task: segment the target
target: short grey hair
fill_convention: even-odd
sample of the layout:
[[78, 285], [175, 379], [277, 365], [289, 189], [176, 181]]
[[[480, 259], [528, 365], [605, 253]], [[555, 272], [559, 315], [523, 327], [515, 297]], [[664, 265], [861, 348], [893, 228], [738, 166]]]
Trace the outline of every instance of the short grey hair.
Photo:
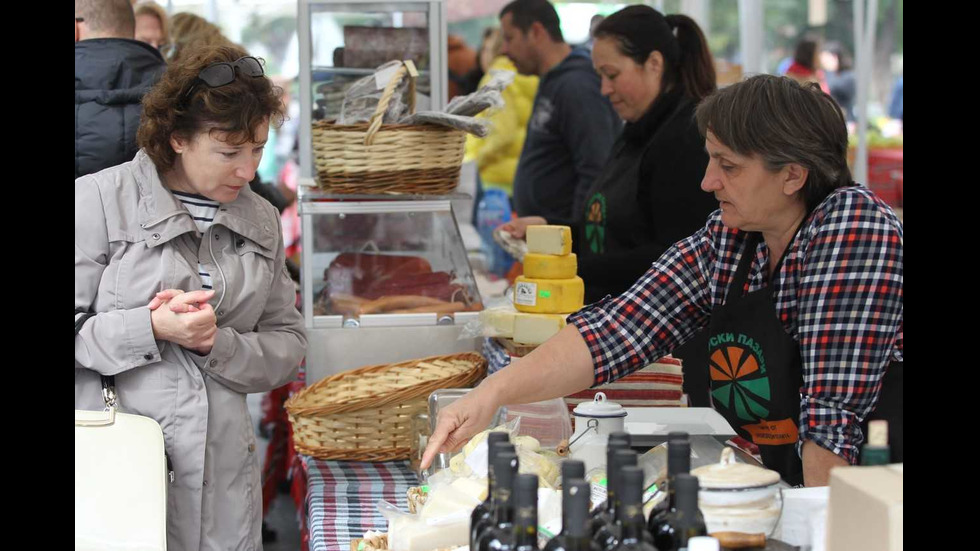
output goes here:
[[757, 75], [720, 90], [708, 97], [697, 107], [696, 118], [700, 133], [706, 137], [709, 130], [720, 142], [740, 155], [760, 156], [769, 170], [776, 171], [789, 164], [798, 164], [808, 169], [809, 173], [803, 189], [803, 196], [808, 210], [812, 210], [835, 189], [854, 184], [847, 163], [848, 138], [844, 116], [836, 102], [815, 84], [802, 85], [789, 78], [769, 75]]

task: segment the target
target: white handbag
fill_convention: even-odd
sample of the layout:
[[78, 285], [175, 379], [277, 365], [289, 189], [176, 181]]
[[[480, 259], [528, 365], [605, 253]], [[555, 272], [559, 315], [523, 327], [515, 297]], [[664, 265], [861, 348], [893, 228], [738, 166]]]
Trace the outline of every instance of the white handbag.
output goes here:
[[168, 468], [161, 426], [154, 420], [147, 417], [117, 412], [113, 381], [112, 377], [103, 377], [103, 394], [106, 404], [105, 411], [75, 410], [75, 551], [164, 551], [166, 547], [166, 513]]

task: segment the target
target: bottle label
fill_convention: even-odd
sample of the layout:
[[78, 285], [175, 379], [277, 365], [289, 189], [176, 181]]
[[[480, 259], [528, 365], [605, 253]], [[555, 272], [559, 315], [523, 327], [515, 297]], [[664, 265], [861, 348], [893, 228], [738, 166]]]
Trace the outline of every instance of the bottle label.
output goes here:
[[549, 521], [546, 524], [538, 526], [538, 533], [550, 540], [560, 533], [562, 529], [562, 519], [559, 517]]
[[515, 304], [519, 304], [525, 306], [536, 306], [537, 292], [537, 284], [528, 282], [518, 282], [515, 288], [514, 300]]
[[644, 490], [642, 499], [642, 503], [646, 504], [650, 501], [656, 496], [659, 491], [659, 489], [655, 482]]
[[591, 508], [594, 508], [607, 500], [606, 478], [602, 478], [601, 480], [591, 482]]

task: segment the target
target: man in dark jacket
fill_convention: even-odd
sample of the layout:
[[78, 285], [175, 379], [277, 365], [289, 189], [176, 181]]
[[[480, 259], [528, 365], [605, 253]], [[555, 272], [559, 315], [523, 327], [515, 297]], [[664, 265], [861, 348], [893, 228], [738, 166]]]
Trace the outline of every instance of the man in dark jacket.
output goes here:
[[134, 40], [135, 26], [134, 12], [128, 0], [75, 0], [76, 31], [75, 58], [75, 178], [132, 160], [138, 149], [135, 138], [140, 118], [142, 97], [157, 81], [165, 68], [165, 63], [159, 52], [151, 46]]
[[585, 50], [573, 48], [564, 42], [557, 13], [548, 0], [514, 0], [501, 11], [502, 53], [511, 59], [521, 74], [537, 75], [541, 78], [514, 182], [514, 204], [519, 216], [542, 216], [552, 224], [571, 225], [572, 221], [581, 217], [586, 193], [604, 165], [612, 146], [621, 128], [621, 122], [609, 101], [600, 94], [600, 78], [594, 71], [589, 53]]

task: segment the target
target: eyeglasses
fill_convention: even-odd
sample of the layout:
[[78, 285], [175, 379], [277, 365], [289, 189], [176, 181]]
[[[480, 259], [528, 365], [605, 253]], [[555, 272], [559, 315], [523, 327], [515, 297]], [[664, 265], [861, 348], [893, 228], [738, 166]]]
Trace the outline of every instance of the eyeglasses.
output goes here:
[[252, 78], [265, 76], [261, 62], [253, 56], [244, 56], [233, 62], [219, 62], [211, 64], [201, 70], [194, 82], [182, 98], [186, 101], [193, 93], [199, 84], [203, 83], [210, 88], [217, 88], [233, 83], [238, 73]]

